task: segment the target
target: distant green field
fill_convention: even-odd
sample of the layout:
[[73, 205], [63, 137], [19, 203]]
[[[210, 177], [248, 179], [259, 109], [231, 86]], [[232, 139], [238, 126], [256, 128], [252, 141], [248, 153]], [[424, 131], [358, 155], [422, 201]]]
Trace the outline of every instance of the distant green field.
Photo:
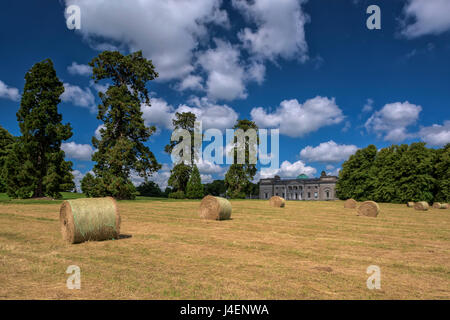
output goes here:
[[82, 193], [62, 192], [61, 193], [63, 197], [63, 198], [59, 200], [55, 200], [33, 199], [10, 199], [6, 193], [0, 193], [0, 202], [5, 202], [21, 204], [49, 204], [57, 202], [60, 202], [64, 200], [75, 199], [79, 198], [83, 198], [86, 196]]

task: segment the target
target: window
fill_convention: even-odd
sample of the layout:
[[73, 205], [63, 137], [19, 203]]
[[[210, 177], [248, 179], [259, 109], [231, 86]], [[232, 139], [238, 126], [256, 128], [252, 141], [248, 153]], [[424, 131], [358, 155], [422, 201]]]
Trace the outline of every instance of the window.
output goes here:
[[330, 194], [329, 191], [326, 191], [326, 198], [329, 199], [330, 198]]
[[311, 194], [312, 193], [308, 192], [308, 198], [311, 198]]
[[317, 200], [318, 196], [318, 193], [316, 192], [315, 191], [314, 196]]
[[268, 193], [265, 193], [265, 199], [268, 199]]

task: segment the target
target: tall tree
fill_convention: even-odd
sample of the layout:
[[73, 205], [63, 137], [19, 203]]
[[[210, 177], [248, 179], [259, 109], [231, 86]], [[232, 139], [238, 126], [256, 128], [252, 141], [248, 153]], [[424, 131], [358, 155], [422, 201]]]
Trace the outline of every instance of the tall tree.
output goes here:
[[346, 199], [353, 198], [357, 200], [368, 200], [375, 187], [375, 182], [373, 179], [372, 169], [377, 153], [377, 148], [373, 145], [369, 145], [368, 147], [359, 150], [346, 161], [342, 164], [342, 169], [339, 174], [339, 178], [336, 187], [337, 196], [341, 199]]
[[204, 185], [205, 195], [209, 195], [218, 196], [224, 195], [226, 192], [226, 188], [224, 180], [215, 180], [211, 183], [209, 183]]
[[7, 130], [0, 126], [0, 192], [5, 192], [6, 190], [6, 185], [5, 178], [6, 180], [5, 164], [6, 158], [8, 154], [11, 149], [14, 142], [14, 138]]
[[168, 184], [175, 192], [180, 191], [186, 192], [187, 183], [188, 183], [191, 174], [192, 168], [192, 167], [183, 163], [178, 163], [180, 164], [175, 165], [173, 169], [171, 170], [171, 174], [169, 180], [168, 179]]
[[194, 165], [192, 171], [190, 178], [187, 184], [186, 191], [186, 197], [190, 199], [199, 199], [203, 197], [204, 195], [204, 188], [201, 182], [201, 178], [200, 173], [196, 165]]
[[74, 188], [73, 177], [71, 173], [72, 163], [64, 160], [65, 153], [61, 150], [61, 142], [68, 139], [72, 136], [72, 130], [70, 124], [61, 124], [62, 116], [58, 112], [57, 106], [61, 102], [60, 97], [64, 90], [63, 84], [58, 78], [51, 60], [47, 59], [34, 65], [25, 76], [25, 84], [20, 107], [17, 113], [17, 118], [22, 136], [17, 139], [8, 155], [6, 160], [7, 190], [9, 196], [15, 198], [39, 197], [48, 196], [55, 198], [61, 198], [60, 191], [72, 190]]
[[[233, 198], [245, 198], [245, 194], [248, 189], [248, 186], [250, 182], [254, 177], [257, 171], [256, 164], [251, 162], [251, 155], [250, 151], [255, 151], [259, 142], [258, 137], [255, 141], [251, 141], [249, 137], [245, 136], [243, 141], [239, 141], [236, 132], [241, 129], [244, 133], [248, 130], [253, 129], [257, 134], [258, 128], [255, 122], [245, 119], [243, 120], [238, 120], [236, 125], [232, 128], [236, 130], [234, 140], [235, 147], [233, 151], [233, 155], [234, 161], [225, 175], [225, 184], [227, 188], [227, 195]], [[239, 161], [238, 150], [240, 146], [244, 152], [244, 159], [243, 163], [238, 163]]]
[[438, 150], [436, 159], [435, 172], [436, 181], [437, 187], [435, 200], [442, 202], [450, 203], [450, 142], [442, 150]]
[[155, 131], [155, 126], [147, 127], [142, 116], [141, 104], [150, 104], [149, 92], [146, 86], [147, 82], [155, 79], [158, 75], [151, 61], [144, 58], [141, 51], [124, 56], [119, 51], [103, 51], [88, 64], [93, 68], [93, 79], [96, 83], [104, 79], [108, 79], [111, 83], [105, 93], [99, 92], [101, 103], [98, 107], [98, 119], [104, 121], [104, 127], [101, 131], [101, 138], [92, 137], [93, 146], [99, 150], [93, 155], [92, 160], [96, 162], [93, 170], [96, 176], [96, 181], [103, 196], [109, 195], [121, 199], [134, 199], [136, 192], [130, 180], [130, 175], [133, 170], [140, 176], [146, 178], [161, 168], [152, 152], [144, 144]]
[[[175, 117], [172, 121], [174, 130], [178, 130], [183, 129], [188, 131], [190, 135], [191, 139], [190, 143], [191, 147], [190, 150], [191, 152], [190, 163], [191, 167], [195, 161], [195, 153], [196, 149], [194, 137], [195, 137], [194, 133], [195, 129], [196, 115], [190, 112], [184, 112], [182, 113], [176, 112]], [[182, 142], [182, 140], [178, 141], [172, 141], [167, 145], [165, 147], [165, 152], [171, 154], [173, 150], [178, 144]], [[178, 156], [183, 157], [183, 150], [181, 150], [181, 154]]]
[[412, 143], [402, 154], [397, 167], [397, 175], [398, 173], [397, 184], [398, 196], [395, 202], [400, 202], [404, 203], [408, 201], [423, 201], [432, 202], [434, 197], [435, 184], [436, 182], [434, 178], [435, 152], [434, 150], [426, 148], [424, 143]]

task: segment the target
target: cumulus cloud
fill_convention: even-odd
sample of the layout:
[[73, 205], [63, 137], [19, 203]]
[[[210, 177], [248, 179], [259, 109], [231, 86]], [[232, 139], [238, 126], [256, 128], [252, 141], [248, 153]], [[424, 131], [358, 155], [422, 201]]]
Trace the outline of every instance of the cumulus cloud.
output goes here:
[[406, 102], [402, 103], [398, 102], [385, 105], [381, 110], [377, 111], [366, 121], [365, 126], [368, 132], [374, 132], [379, 137], [383, 137], [385, 141], [400, 142], [415, 135], [408, 133], [407, 127], [416, 123], [423, 107]]
[[239, 98], [246, 98], [247, 96], [245, 89], [244, 78], [244, 68], [239, 64], [240, 50], [236, 47], [234, 47], [229, 43], [215, 38], [216, 48], [214, 49], [210, 49], [201, 54], [198, 59], [199, 64], [208, 74], [208, 78], [206, 84], [207, 93], [209, 98], [215, 99], [232, 100]]
[[358, 147], [354, 145], [346, 145], [342, 144], [340, 145], [331, 140], [330, 141], [321, 143], [316, 147], [308, 146], [301, 150], [300, 157], [305, 160], [311, 162], [334, 163], [340, 162], [346, 160], [358, 150]]
[[432, 146], [443, 146], [450, 142], [450, 120], [446, 120], [443, 125], [434, 124], [434, 125], [427, 127], [422, 127], [419, 132], [419, 137], [420, 135], [421, 140]]
[[75, 75], [87, 76], [91, 74], [92, 72], [92, 68], [88, 65], [83, 64], [79, 64], [75, 62], [72, 62], [72, 63], [67, 69], [70, 74]]
[[14, 101], [18, 101], [20, 100], [20, 96], [19, 91], [17, 88], [10, 87], [6, 85], [3, 81], [0, 80], [0, 98], [5, 98]]
[[334, 99], [319, 96], [308, 100], [301, 104], [295, 99], [282, 101], [277, 109], [271, 113], [260, 107], [251, 110], [251, 116], [253, 121], [255, 121], [260, 128], [280, 128], [280, 133], [292, 137], [301, 137], [309, 133], [314, 132], [325, 126], [341, 123], [345, 118], [341, 110], [337, 105]]
[[86, 161], [90, 161], [93, 153], [94, 153], [94, 150], [91, 145], [85, 144], [78, 144], [74, 142], [69, 142], [67, 143], [62, 143], [61, 148], [64, 151], [67, 158], [81, 160]]
[[201, 181], [203, 184], [208, 183], [214, 182], [212, 181], [214, 180], [212, 176], [213, 175], [208, 174], [206, 174], [208, 175], [204, 174], [199, 175], [201, 176]]
[[213, 162], [206, 160], [202, 159], [198, 159], [200, 160], [196, 161], [196, 164], [201, 174], [219, 174], [224, 173], [225, 169], [226, 168], [219, 166], [221, 165], [216, 164]]
[[250, 2], [246, 0], [233, 0], [232, 4], [237, 9], [246, 17], [248, 21], [256, 24], [256, 29], [253, 30], [247, 27], [240, 31], [238, 35], [244, 46], [249, 52], [259, 58], [265, 59], [274, 60], [280, 57], [287, 59], [295, 58], [304, 61], [308, 58], [307, 54], [308, 48], [305, 36], [304, 26], [309, 20], [308, 16], [304, 13], [301, 6], [306, 1], [300, 0], [286, 0], [282, 1], [264, 0], [255, 0]]
[[277, 175], [283, 178], [294, 178], [301, 174], [305, 174], [310, 177], [312, 177], [316, 174], [317, 170], [311, 166], [307, 166], [303, 161], [299, 161], [292, 163], [288, 161], [284, 161], [278, 169], [262, 168], [258, 173], [255, 180], [262, 178], [269, 178], [273, 177]]
[[82, 27], [79, 31], [94, 47], [99, 45], [97, 39], [102, 39], [102, 45], [111, 44], [125, 47], [132, 51], [142, 49], [145, 56], [153, 61], [160, 75], [160, 79], [169, 79], [180, 78], [190, 73], [193, 69], [192, 61], [193, 57], [193, 51], [196, 50], [201, 40], [208, 36], [207, 25], [212, 23], [226, 27], [229, 25], [227, 13], [220, 9], [221, 0], [131, 0], [127, 1], [117, 0], [102, 1], [88, 0], [66, 0], [66, 5], [78, 5], [81, 9], [82, 14], [81, 21]]
[[409, 0], [403, 9], [404, 17], [402, 34], [409, 38], [414, 38], [430, 34], [437, 35], [450, 30], [450, 18], [449, 14], [450, 10], [450, 1], [446, 0]]
[[202, 77], [194, 75], [189, 75], [183, 79], [177, 86], [176, 88], [180, 91], [191, 90], [198, 91], [202, 91], [204, 90]]
[[78, 86], [69, 84], [68, 83], [64, 83], [65, 92], [61, 96], [61, 100], [64, 102], [71, 103], [76, 106], [87, 108], [92, 112], [95, 112], [96, 108], [95, 102], [95, 98], [91, 90], [87, 87], [84, 89]]
[[141, 108], [146, 125], [153, 125], [169, 129], [173, 129], [172, 122], [176, 112], [192, 112], [197, 116], [197, 120], [202, 121], [203, 129], [215, 128], [221, 130], [233, 127], [238, 118], [238, 114], [230, 107], [226, 105], [216, 104], [210, 101], [205, 97], [200, 99], [200, 98], [195, 97], [189, 100], [187, 104], [180, 105], [176, 108], [169, 104], [163, 99], [154, 97], [151, 101], [151, 106], [143, 105]]

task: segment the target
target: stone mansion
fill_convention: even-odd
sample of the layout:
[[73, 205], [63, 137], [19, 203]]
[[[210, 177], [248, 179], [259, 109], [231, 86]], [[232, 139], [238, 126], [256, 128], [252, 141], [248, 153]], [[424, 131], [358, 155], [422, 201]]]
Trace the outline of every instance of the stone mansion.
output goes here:
[[287, 200], [337, 200], [335, 189], [336, 183], [338, 178], [335, 176], [328, 176], [323, 171], [320, 178], [310, 178], [303, 174], [294, 179], [282, 179], [278, 176], [267, 179], [261, 179], [259, 183], [260, 192], [259, 197], [261, 199], [269, 199], [273, 196], [279, 196], [284, 198]]

